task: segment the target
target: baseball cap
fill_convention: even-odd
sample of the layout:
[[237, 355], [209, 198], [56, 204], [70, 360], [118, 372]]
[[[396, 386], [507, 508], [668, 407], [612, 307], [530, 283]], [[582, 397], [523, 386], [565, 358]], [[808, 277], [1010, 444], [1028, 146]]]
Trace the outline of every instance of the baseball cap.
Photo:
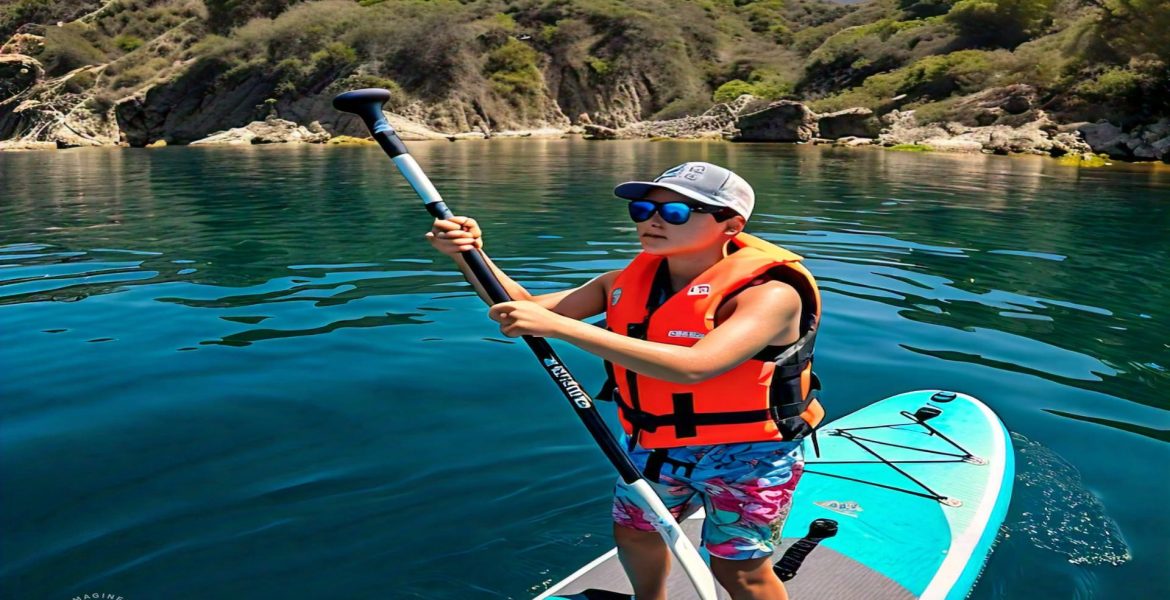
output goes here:
[[745, 218], [749, 218], [754, 207], [754, 190], [745, 180], [728, 169], [707, 162], [687, 162], [671, 168], [664, 172], [652, 182], [633, 181], [620, 184], [613, 190], [616, 196], [629, 200], [641, 200], [653, 189], [658, 188], [670, 190], [704, 204], [731, 208]]

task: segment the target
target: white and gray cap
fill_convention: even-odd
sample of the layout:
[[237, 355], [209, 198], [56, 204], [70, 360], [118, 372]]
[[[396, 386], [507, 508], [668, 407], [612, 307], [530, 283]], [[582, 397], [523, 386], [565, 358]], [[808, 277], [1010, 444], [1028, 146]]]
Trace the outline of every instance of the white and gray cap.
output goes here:
[[613, 190], [616, 196], [629, 200], [642, 200], [650, 190], [657, 188], [667, 189], [704, 204], [731, 208], [746, 219], [750, 217], [754, 206], [754, 190], [745, 180], [728, 169], [707, 162], [687, 162], [671, 168], [664, 172], [652, 182], [631, 181], [620, 184]]

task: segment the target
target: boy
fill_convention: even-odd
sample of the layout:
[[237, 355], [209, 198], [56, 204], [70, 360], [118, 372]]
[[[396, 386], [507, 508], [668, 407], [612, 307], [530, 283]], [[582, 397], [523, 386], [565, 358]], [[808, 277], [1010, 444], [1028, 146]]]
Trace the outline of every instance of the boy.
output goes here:
[[[631, 456], [677, 519], [702, 505], [706, 511], [702, 541], [710, 554], [713, 574], [736, 600], [783, 600], [788, 596], [771, 569], [771, 558], [804, 464], [799, 442], [824, 416], [815, 392], [820, 386], [811, 370], [813, 345], [821, 310], [816, 283], [795, 254], [742, 232], [754, 206], [754, 192], [745, 180], [725, 168], [695, 161], [671, 168], [652, 182], [625, 182], [614, 193], [625, 200], [644, 251], [623, 270], [606, 273], [575, 289], [535, 297], [487, 261], [514, 301], [491, 306], [490, 315], [508, 337], [528, 335], [562, 339], [604, 359]], [[620, 557], [639, 600], [665, 600], [670, 552], [619, 480], [613, 497], [614, 534]], [[438, 250], [452, 257], [469, 281], [475, 282], [459, 252], [482, 247], [482, 233], [473, 219], [436, 220], [426, 237]], [[580, 320], [606, 312], [607, 330]], [[487, 293], [474, 284], [482, 299]]]

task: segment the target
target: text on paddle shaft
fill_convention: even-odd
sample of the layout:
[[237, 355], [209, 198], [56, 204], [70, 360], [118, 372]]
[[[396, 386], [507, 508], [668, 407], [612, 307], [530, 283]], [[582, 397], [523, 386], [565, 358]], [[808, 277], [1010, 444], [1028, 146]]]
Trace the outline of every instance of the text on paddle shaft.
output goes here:
[[578, 407], [584, 409], [592, 408], [591, 400], [565, 367], [561, 366], [559, 362], [551, 358], [547, 358], [542, 361], [548, 371], [562, 388], [570, 400]]

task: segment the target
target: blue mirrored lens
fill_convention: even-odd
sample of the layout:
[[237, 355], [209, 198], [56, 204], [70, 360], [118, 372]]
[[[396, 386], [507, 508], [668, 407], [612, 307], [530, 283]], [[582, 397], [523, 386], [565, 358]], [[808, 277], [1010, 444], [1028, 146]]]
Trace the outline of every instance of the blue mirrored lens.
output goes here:
[[628, 206], [630, 217], [636, 222], [642, 222], [652, 217], [658, 207], [655, 203], [647, 201], [631, 201]]
[[687, 222], [691, 214], [691, 208], [687, 204], [679, 202], [670, 202], [660, 205], [659, 210], [663, 220], [670, 224], [679, 225]]

